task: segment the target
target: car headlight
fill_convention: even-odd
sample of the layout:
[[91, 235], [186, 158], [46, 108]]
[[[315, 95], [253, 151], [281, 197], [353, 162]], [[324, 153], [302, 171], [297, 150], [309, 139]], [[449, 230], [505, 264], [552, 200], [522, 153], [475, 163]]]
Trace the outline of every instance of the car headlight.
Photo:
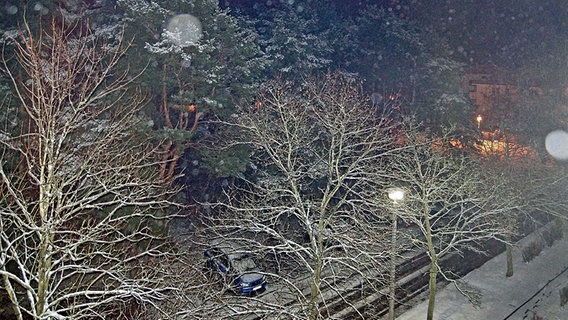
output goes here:
[[247, 283], [241, 282], [241, 284], [239, 284], [243, 287], [247, 287], [251, 286]]

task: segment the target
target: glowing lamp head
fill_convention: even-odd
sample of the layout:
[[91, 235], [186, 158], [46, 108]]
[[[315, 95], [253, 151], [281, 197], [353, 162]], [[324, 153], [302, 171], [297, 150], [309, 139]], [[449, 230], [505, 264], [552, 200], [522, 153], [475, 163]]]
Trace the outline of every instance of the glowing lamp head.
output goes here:
[[388, 197], [395, 202], [397, 202], [403, 200], [405, 195], [404, 190], [403, 190], [399, 188], [392, 188], [388, 190]]

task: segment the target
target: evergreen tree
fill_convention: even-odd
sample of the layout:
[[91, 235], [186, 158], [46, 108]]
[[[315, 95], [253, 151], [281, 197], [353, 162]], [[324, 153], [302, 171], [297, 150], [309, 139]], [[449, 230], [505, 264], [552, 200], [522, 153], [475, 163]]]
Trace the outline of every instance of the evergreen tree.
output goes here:
[[325, 71], [332, 63], [331, 57], [333, 52], [329, 38], [329, 32], [326, 28], [326, 23], [318, 17], [317, 5], [300, 2], [294, 3], [289, 2], [275, 5], [258, 4], [255, 8], [255, 13], [259, 16], [255, 23], [259, 36], [259, 43], [266, 57], [270, 63], [267, 76], [271, 78], [279, 74], [296, 77]]
[[265, 64], [257, 46], [255, 34], [247, 28], [227, 11], [220, 8], [217, 1], [209, 0], [190, 1], [186, 0], [168, 1], [118, 0], [119, 6], [124, 9], [128, 20], [126, 37], [134, 37], [134, 49], [129, 56], [130, 68], [146, 69], [140, 82], [151, 95], [151, 103], [146, 110], [154, 116], [154, 128], [163, 145], [164, 155], [171, 163], [161, 169], [164, 179], [172, 179], [179, 158], [184, 157], [182, 168], [194, 174], [186, 177], [191, 184], [198, 177], [222, 177], [238, 175], [245, 170], [245, 150], [221, 150], [214, 147], [215, 141], [226, 137], [226, 128], [221, 128], [218, 124], [239, 112], [239, 106], [245, 106], [252, 99]]
[[400, 100], [400, 103], [391, 104], [402, 108], [402, 112], [408, 114], [416, 114], [419, 118], [432, 126], [437, 126], [466, 121], [471, 110], [462, 88], [462, 65], [451, 59], [444, 39], [440, 37], [432, 30], [420, 30], [416, 24], [404, 19], [392, 12], [375, 6], [368, 6], [349, 22], [340, 24], [334, 32], [334, 47], [339, 48], [336, 61], [350, 61], [343, 64], [347, 70], [358, 74], [366, 80], [368, 90], [381, 95], [382, 99]]

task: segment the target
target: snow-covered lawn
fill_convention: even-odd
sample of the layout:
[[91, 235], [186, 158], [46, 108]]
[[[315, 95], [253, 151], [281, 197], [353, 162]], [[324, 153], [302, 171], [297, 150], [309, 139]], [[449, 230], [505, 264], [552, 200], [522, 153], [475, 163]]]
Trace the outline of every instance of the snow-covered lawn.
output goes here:
[[[510, 278], [505, 277], [506, 266], [505, 253], [499, 255], [464, 277], [469, 285], [479, 290], [482, 295], [481, 300], [481, 305], [477, 308], [471, 305], [465, 297], [461, 295], [453, 285], [448, 285], [437, 293], [434, 319], [439, 320], [449, 319], [462, 320], [512, 320], [521, 319], [568, 320], [568, 304], [560, 307], [560, 288], [568, 286], [568, 232], [565, 227], [563, 239], [555, 241], [551, 247], [545, 247], [541, 253], [530, 262], [526, 263], [522, 261], [522, 253], [517, 247], [514, 251], [514, 276]], [[397, 318], [399, 320], [417, 320], [426, 319], [427, 307], [427, 301], [423, 301]]]

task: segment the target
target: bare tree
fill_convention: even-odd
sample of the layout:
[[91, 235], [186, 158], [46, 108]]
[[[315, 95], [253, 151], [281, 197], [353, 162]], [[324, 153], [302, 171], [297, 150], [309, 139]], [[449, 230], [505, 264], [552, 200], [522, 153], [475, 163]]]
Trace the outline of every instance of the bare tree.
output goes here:
[[505, 179], [508, 183], [509, 187], [502, 190], [499, 194], [514, 198], [517, 205], [511, 212], [509, 221], [505, 222], [512, 229], [511, 239], [507, 239], [507, 277], [513, 276], [514, 269], [513, 262], [512, 237], [519, 237], [540, 227], [552, 220], [562, 223], [567, 219], [566, 212], [566, 183], [568, 182], [565, 168], [549, 163], [543, 163], [539, 161], [531, 161], [529, 165], [523, 166], [516, 163], [503, 163], [495, 164], [492, 170], [485, 170], [489, 174], [493, 173], [493, 178]]
[[354, 301], [349, 296], [358, 290], [376, 290], [375, 286], [384, 284], [383, 273], [389, 244], [388, 217], [383, 217], [375, 201], [385, 169], [385, 158], [393, 149], [391, 130], [393, 126], [386, 115], [370, 106], [354, 79], [339, 74], [333, 74], [321, 79], [309, 79], [300, 90], [280, 81], [270, 86], [256, 105], [248, 113], [237, 116], [237, 125], [243, 129], [247, 138], [243, 142], [253, 151], [252, 168], [257, 178], [253, 181], [243, 181], [228, 192], [228, 199], [211, 223], [221, 231], [223, 237], [246, 243], [247, 247], [273, 260], [272, 283], [288, 303], [280, 303], [279, 312], [291, 318], [315, 319], [330, 316], [335, 303], [346, 304]]
[[398, 159], [392, 161], [393, 183], [407, 189], [404, 207], [399, 207], [398, 211], [402, 218], [411, 226], [406, 233], [417, 247], [426, 251], [430, 259], [429, 280], [429, 302], [427, 320], [433, 319], [437, 281], [439, 273], [449, 280], [454, 280], [440, 266], [441, 259], [450, 254], [461, 254], [465, 250], [482, 251], [481, 245], [488, 239], [503, 239], [510, 230], [501, 222], [512, 208], [511, 203], [499, 198], [499, 184], [489, 185], [481, 173], [480, 165], [463, 153], [451, 153], [449, 148], [451, 136], [434, 138], [413, 128], [412, 130], [406, 130], [405, 148], [402, 148]]
[[504, 227], [508, 228], [509, 232], [505, 233], [506, 263], [506, 277], [512, 277], [514, 272], [513, 259], [513, 252], [514, 238], [519, 236], [542, 223], [548, 222], [551, 217], [565, 218], [565, 203], [563, 193], [566, 177], [563, 169], [548, 161], [540, 161], [544, 156], [537, 157], [535, 152], [528, 147], [515, 142], [514, 135], [506, 132], [497, 132], [497, 134], [491, 134], [484, 133], [484, 138], [479, 145], [479, 153], [473, 156], [480, 159], [482, 164], [481, 171], [488, 185], [496, 185], [500, 187], [496, 190], [500, 203], [508, 202], [511, 206], [511, 210], [505, 215], [501, 221]]
[[118, 74], [114, 72], [128, 46], [121, 43], [102, 43], [86, 29], [78, 34], [63, 24], [55, 21], [39, 35], [34, 35], [25, 23], [15, 42], [15, 61], [4, 57], [4, 71], [11, 80], [21, 109], [22, 134], [0, 133], [2, 149], [0, 204], [0, 274], [3, 280], [0, 291], [9, 298], [15, 319], [90, 319], [131, 318], [165, 298], [167, 293], [177, 289], [169, 285], [168, 264], [174, 257], [168, 243], [163, 237], [171, 203], [168, 199], [175, 190], [159, 179], [160, 155], [144, 134], [149, 125], [138, 112], [143, 99], [140, 95], [127, 90], [133, 78], [126, 73]]

